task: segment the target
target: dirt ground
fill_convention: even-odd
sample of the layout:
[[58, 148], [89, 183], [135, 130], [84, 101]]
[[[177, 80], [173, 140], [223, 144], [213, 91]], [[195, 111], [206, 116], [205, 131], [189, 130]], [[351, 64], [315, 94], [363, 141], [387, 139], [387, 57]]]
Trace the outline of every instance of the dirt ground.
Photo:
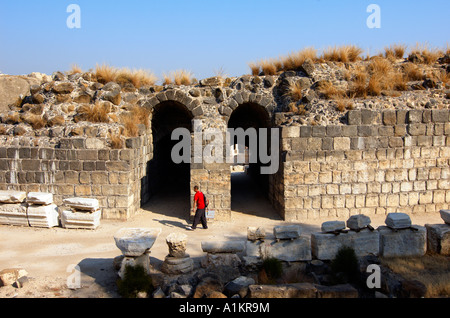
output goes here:
[[[119, 297], [116, 291], [116, 273], [113, 267], [113, 258], [122, 254], [114, 243], [114, 235], [120, 228], [161, 228], [162, 231], [151, 250], [151, 263], [158, 268], [168, 253], [168, 249], [165, 239], [170, 233], [181, 232], [188, 235], [187, 253], [198, 263], [205, 254], [201, 251], [201, 242], [215, 240], [246, 240], [248, 226], [265, 227], [266, 233], [271, 234], [274, 226], [289, 223], [283, 222], [264, 197], [257, 190], [239, 191], [245, 189], [255, 189], [250, 187], [247, 180], [242, 178], [233, 190], [237, 193], [232, 196], [232, 222], [210, 222], [208, 231], [200, 227], [194, 232], [186, 231], [186, 226], [190, 225], [188, 207], [172, 196], [160, 196], [142, 208], [136, 216], [126, 222], [102, 220], [99, 228], [95, 231], [83, 230], [71, 230], [60, 228], [45, 229], [7, 226], [0, 226], [0, 270], [10, 268], [24, 268], [28, 273], [21, 289], [10, 286], [0, 287], [0, 298], [109, 298]], [[413, 224], [421, 225], [444, 223], [438, 213], [423, 215], [412, 215]], [[74, 265], [79, 266], [81, 273], [81, 288], [73, 290], [66, 287]], [[336, 218], [311, 220], [301, 224], [304, 235], [319, 231], [322, 223]], [[384, 225], [385, 215], [371, 216], [373, 227]]]

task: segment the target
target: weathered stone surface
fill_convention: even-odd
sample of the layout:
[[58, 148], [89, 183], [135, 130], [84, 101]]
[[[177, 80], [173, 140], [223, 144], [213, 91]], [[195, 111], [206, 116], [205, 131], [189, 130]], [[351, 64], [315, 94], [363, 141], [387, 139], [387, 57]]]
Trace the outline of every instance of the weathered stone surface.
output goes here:
[[432, 225], [427, 223], [425, 226], [427, 230], [427, 250], [430, 252], [445, 255], [450, 255], [450, 225], [446, 224], [436, 224]]
[[393, 229], [402, 229], [409, 228], [412, 224], [411, 219], [408, 214], [402, 213], [389, 213], [387, 217], [385, 222], [387, 226]]
[[100, 225], [101, 215], [101, 209], [90, 213], [78, 212], [74, 212], [70, 210], [66, 210], [61, 213], [61, 222], [63, 227], [67, 229], [86, 229], [95, 230]]
[[19, 279], [28, 275], [28, 273], [25, 269], [19, 268], [13, 268], [11, 269], [5, 269], [1, 271], [0, 272], [0, 287], [3, 286], [8, 286], [18, 282]]
[[4, 112], [9, 111], [8, 105], [16, 103], [20, 99], [22, 99], [30, 93], [30, 87], [33, 85], [39, 85], [40, 81], [35, 78], [28, 77], [22, 76], [16, 76], [0, 75], [0, 113]]
[[118, 274], [120, 278], [124, 279], [126, 268], [127, 266], [134, 267], [139, 266], [143, 267], [145, 272], [150, 275], [150, 259], [149, 255], [145, 253], [137, 257], [129, 257], [125, 256], [122, 260]]
[[161, 229], [151, 228], [125, 228], [118, 231], [114, 236], [115, 241], [117, 246], [122, 252], [126, 256], [139, 256], [150, 250], [160, 233], [161, 233]]
[[27, 211], [27, 216], [30, 227], [37, 227], [50, 228], [54, 227], [59, 226], [59, 218], [58, 207], [54, 203], [49, 205], [29, 205]]
[[343, 221], [330, 221], [322, 223], [321, 230], [326, 233], [329, 232], [333, 232], [343, 230], [346, 228], [345, 222]]
[[176, 258], [176, 257], [180, 257], [181, 258], [185, 256], [186, 252], [187, 239], [187, 235], [180, 233], [172, 233], [167, 236], [166, 241], [167, 244], [169, 248], [169, 255]]
[[295, 283], [297, 284], [274, 285], [249, 285], [249, 298], [316, 298], [317, 289], [313, 284], [307, 283]]
[[16, 191], [0, 191], [0, 203], [6, 203], [10, 204], [19, 203], [25, 202], [24, 201], [26, 197], [26, 192]]
[[287, 226], [275, 226], [273, 230], [275, 238], [280, 240], [291, 239], [295, 239], [300, 237], [301, 233], [301, 227], [298, 225], [289, 225]]
[[276, 241], [269, 243], [265, 245], [265, 253], [270, 256], [286, 262], [308, 261], [312, 259], [311, 248], [311, 243], [310, 236], [301, 236], [297, 238], [292, 240], [286, 240]]
[[21, 204], [8, 204], [0, 203], [0, 224], [6, 225], [25, 226], [29, 226], [27, 215], [27, 205], [23, 203]]
[[264, 240], [266, 236], [266, 233], [264, 228], [258, 227], [248, 227], [247, 232], [247, 239], [251, 241], [262, 240]]
[[187, 255], [184, 256], [186, 257], [177, 257], [167, 256], [161, 267], [161, 271], [164, 273], [171, 275], [177, 275], [184, 274], [192, 272], [194, 267], [194, 263], [192, 259]]
[[339, 285], [334, 285], [330, 286], [316, 285], [315, 286], [317, 289], [317, 298], [358, 298], [359, 296], [358, 292], [352, 285], [348, 284], [343, 284]]
[[202, 258], [201, 263], [202, 267], [207, 268], [216, 268], [220, 267], [227, 266], [235, 268], [238, 268], [241, 263], [241, 259], [236, 254], [232, 253], [221, 253], [215, 254], [209, 253], [204, 257]]
[[30, 192], [27, 196], [27, 203], [37, 205], [48, 205], [53, 203], [53, 194], [51, 193], [34, 192]]
[[370, 217], [363, 215], [354, 215], [350, 217], [347, 222], [347, 227], [351, 229], [352, 230], [359, 230], [365, 228], [369, 225], [370, 225], [371, 221]]
[[371, 254], [378, 255], [379, 251], [379, 233], [376, 231], [371, 231], [368, 229], [363, 229], [358, 232], [351, 231], [337, 235], [325, 233], [313, 233], [311, 236], [311, 241], [312, 255], [319, 260], [332, 260], [336, 255], [340, 248], [345, 246], [352, 247], [358, 257], [366, 256]]
[[224, 241], [222, 242], [202, 242], [201, 245], [203, 252], [215, 254], [218, 253], [239, 253], [244, 251], [245, 249], [245, 242], [243, 241]]
[[425, 227], [415, 225], [417, 232], [409, 229], [399, 230], [396, 231], [386, 226], [381, 226], [377, 229], [380, 234], [380, 255], [384, 257], [398, 257], [419, 256], [423, 256], [426, 252], [427, 243], [426, 240], [427, 233]]
[[238, 295], [242, 298], [246, 297], [248, 293], [248, 287], [255, 284], [255, 280], [249, 277], [243, 276], [241, 276], [225, 285], [224, 290], [225, 295], [229, 296], [227, 297], [231, 297], [234, 295]]
[[74, 198], [70, 198], [62, 200], [64, 204], [72, 208], [77, 210], [88, 211], [95, 211], [99, 209], [99, 201], [96, 199], [82, 198], [76, 197]]
[[443, 219], [446, 224], [450, 224], [450, 210], [441, 210], [440, 213], [441, 218]]

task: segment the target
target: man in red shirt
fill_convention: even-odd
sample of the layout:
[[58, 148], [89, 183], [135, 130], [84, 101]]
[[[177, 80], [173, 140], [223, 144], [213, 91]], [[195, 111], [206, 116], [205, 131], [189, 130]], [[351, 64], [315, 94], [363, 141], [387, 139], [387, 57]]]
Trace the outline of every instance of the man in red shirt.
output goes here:
[[194, 222], [192, 226], [187, 228], [189, 230], [195, 230], [198, 224], [201, 222], [204, 229], [208, 229], [206, 215], [206, 209], [205, 198], [204, 194], [200, 191], [198, 186], [195, 186], [194, 189], [195, 192], [193, 210], [195, 213]]

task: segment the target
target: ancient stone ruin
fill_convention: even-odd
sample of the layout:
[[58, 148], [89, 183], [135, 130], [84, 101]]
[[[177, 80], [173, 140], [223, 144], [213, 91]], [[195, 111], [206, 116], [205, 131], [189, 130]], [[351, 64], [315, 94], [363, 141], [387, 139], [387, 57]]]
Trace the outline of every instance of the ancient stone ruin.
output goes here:
[[[33, 79], [18, 98], [3, 106], [0, 123], [0, 190], [52, 193], [56, 205], [62, 205], [64, 199], [75, 197], [98, 199], [102, 218], [127, 220], [157, 193], [167, 179], [184, 190], [187, 204], [192, 204], [193, 185], [199, 185], [208, 196], [216, 220], [231, 220], [231, 163], [195, 162], [174, 164], [170, 158], [173, 147], [177, 142], [171, 139], [172, 132], [179, 127], [189, 129], [193, 141], [197, 129], [204, 133], [213, 128], [222, 132], [225, 147], [227, 129], [272, 128], [279, 132], [278, 147], [267, 152], [277, 154], [278, 164], [274, 174], [261, 174], [261, 168], [268, 165], [260, 158], [246, 170], [259, 184], [275, 210], [285, 221], [301, 221], [318, 217], [346, 218], [356, 214], [421, 213], [434, 213], [447, 208], [450, 202], [449, 171], [450, 149], [450, 121], [448, 83], [442, 75], [448, 71], [448, 58], [443, 57], [431, 65], [423, 65], [414, 60], [401, 59], [391, 63], [391, 68], [403, 72], [414, 69], [422, 75], [378, 94], [360, 96], [345, 100], [347, 107], [341, 107], [342, 101], [333, 97], [339, 92], [356, 92], [357, 72], [360, 68], [373, 69], [376, 59], [348, 63], [306, 60], [302, 67], [272, 75], [259, 74], [228, 78], [218, 76], [182, 85], [171, 84], [136, 87], [131, 84], [100, 81], [93, 72], [66, 74], [58, 72], [50, 76], [28, 76]], [[202, 140], [202, 150], [209, 146], [208, 140]], [[197, 150], [192, 145], [191, 160]], [[195, 122], [202, 121], [199, 129]]]

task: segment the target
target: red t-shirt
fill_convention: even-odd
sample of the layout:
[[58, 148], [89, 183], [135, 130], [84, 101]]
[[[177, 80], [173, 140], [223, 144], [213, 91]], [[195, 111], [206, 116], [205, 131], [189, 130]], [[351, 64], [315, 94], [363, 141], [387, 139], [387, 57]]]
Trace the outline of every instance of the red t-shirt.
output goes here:
[[205, 209], [205, 207], [204, 196], [202, 192], [198, 191], [195, 195], [193, 200], [197, 202], [197, 209]]

